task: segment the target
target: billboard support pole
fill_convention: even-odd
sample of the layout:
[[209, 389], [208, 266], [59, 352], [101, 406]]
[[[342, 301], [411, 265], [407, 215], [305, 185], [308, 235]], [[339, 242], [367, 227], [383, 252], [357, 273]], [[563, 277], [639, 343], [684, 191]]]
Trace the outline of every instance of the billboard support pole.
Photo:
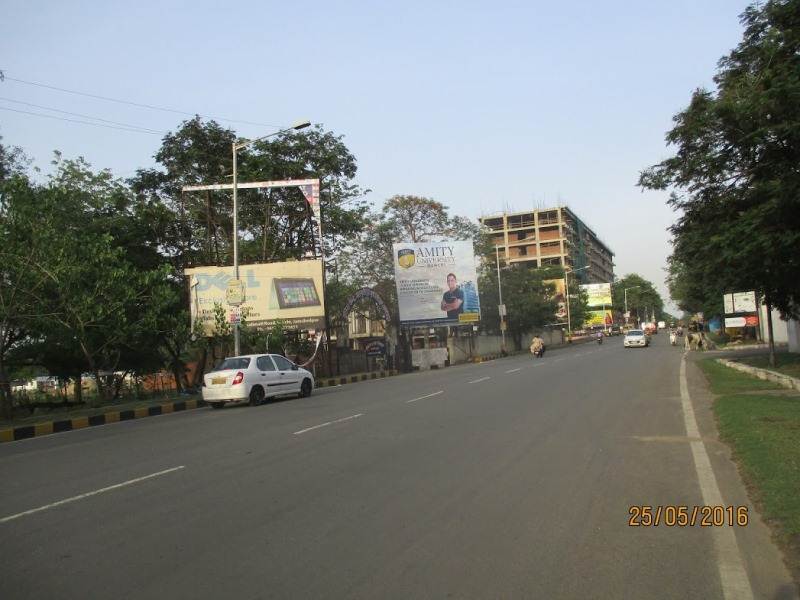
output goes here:
[[[238, 235], [238, 205], [237, 186], [238, 182], [237, 159], [237, 145], [235, 141], [232, 144], [233, 168], [233, 179], [232, 183], [233, 187], [233, 247], [234, 273], [234, 278], [238, 283], [239, 279]], [[240, 314], [238, 319], [234, 322], [234, 355], [239, 357], [240, 351], [240, 328], [239, 324]]]

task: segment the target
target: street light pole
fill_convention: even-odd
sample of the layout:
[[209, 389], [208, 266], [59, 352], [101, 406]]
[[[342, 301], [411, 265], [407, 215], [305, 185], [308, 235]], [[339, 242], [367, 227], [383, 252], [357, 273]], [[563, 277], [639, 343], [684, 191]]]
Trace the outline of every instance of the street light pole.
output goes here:
[[[311, 125], [310, 121], [306, 120], [295, 123], [292, 127], [269, 134], [253, 140], [246, 140], [237, 144], [235, 140], [232, 144], [233, 170], [233, 241], [234, 278], [238, 283], [239, 279], [238, 233], [238, 176], [237, 151], [246, 147], [258, 141], [293, 130], [297, 130], [305, 128]], [[240, 330], [239, 321], [241, 314], [234, 322], [234, 353], [237, 357], [240, 353]]]
[[628, 316], [627, 295], [627, 291], [631, 289], [636, 289], [642, 287], [640, 286], [633, 286], [624, 289], [624, 302], [625, 318], [625, 322], [627, 326], [629, 318]]
[[504, 307], [502, 297], [502, 291], [499, 258], [499, 246], [496, 245], [496, 263], [498, 283], [499, 303], [498, 309], [500, 313], [500, 325], [502, 340], [502, 347], [501, 345], [502, 354], [506, 354], [506, 346], [504, 322], [505, 320]]

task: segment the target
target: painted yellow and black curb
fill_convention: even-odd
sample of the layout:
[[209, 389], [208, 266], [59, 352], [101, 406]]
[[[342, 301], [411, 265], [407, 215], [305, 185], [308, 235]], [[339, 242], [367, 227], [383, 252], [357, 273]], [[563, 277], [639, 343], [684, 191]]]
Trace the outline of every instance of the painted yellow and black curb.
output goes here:
[[125, 410], [111, 411], [96, 415], [76, 417], [69, 419], [39, 423], [0, 430], [0, 443], [15, 441], [57, 433], [69, 431], [124, 421], [188, 410], [206, 406], [206, 402], [201, 399], [185, 400]]
[[[62, 420], [44, 422], [4, 429], [0, 430], [0, 443], [15, 441], [113, 423], [194, 409], [207, 406], [206, 402], [201, 399], [191, 399], [126, 410], [111, 411], [96, 415], [76, 417]], [[394, 376], [400, 373], [396, 370], [389, 370], [316, 380], [316, 388], [328, 387]]]
[[399, 375], [399, 370], [387, 370], [385, 371], [378, 371], [338, 377], [318, 379], [316, 381], [316, 387], [318, 388], [336, 386], [388, 377]]

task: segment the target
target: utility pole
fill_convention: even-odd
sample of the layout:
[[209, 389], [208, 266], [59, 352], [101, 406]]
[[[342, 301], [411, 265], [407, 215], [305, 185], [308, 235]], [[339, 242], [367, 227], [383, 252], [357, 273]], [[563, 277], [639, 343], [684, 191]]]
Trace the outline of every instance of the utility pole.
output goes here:
[[495, 246], [496, 250], [496, 265], [498, 282], [499, 304], [498, 309], [500, 316], [500, 326], [502, 339], [501, 352], [502, 354], [506, 354], [505, 325], [505, 319], [506, 313], [502, 298], [502, 290], [499, 257], [499, 246]]

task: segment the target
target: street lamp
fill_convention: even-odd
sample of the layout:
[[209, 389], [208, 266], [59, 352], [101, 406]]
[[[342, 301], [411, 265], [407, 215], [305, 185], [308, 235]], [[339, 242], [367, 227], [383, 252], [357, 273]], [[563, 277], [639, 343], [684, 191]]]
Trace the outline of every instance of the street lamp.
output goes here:
[[573, 273], [589, 268], [589, 265], [568, 271], [565, 267], [565, 277], [564, 275], [565, 282], [565, 286], [566, 302], [568, 325], [568, 334], [571, 335], [571, 320], [569, 291], [568, 280], [568, 275], [571, 271]]
[[625, 320], [627, 326], [629, 318], [628, 314], [627, 297], [627, 292], [628, 290], [640, 288], [641, 286], [638, 285], [636, 286], [629, 287], [624, 289], [624, 300]]
[[[234, 278], [238, 283], [239, 279], [238, 236], [238, 197], [237, 190], [238, 180], [237, 151], [242, 149], [254, 143], [279, 134], [294, 130], [302, 129], [311, 125], [310, 121], [304, 120], [297, 122], [290, 127], [252, 140], [247, 140], [237, 143], [236, 141], [232, 142], [233, 172], [233, 237], [234, 271]], [[239, 322], [237, 318], [234, 324], [234, 353], [238, 356], [240, 352], [240, 333]]]
[[505, 320], [505, 306], [503, 305], [499, 257], [499, 246], [496, 244], [496, 263], [498, 283], [499, 303], [498, 309], [500, 317], [500, 326], [502, 339], [501, 352], [504, 356], [506, 353], [505, 328], [504, 326]]

